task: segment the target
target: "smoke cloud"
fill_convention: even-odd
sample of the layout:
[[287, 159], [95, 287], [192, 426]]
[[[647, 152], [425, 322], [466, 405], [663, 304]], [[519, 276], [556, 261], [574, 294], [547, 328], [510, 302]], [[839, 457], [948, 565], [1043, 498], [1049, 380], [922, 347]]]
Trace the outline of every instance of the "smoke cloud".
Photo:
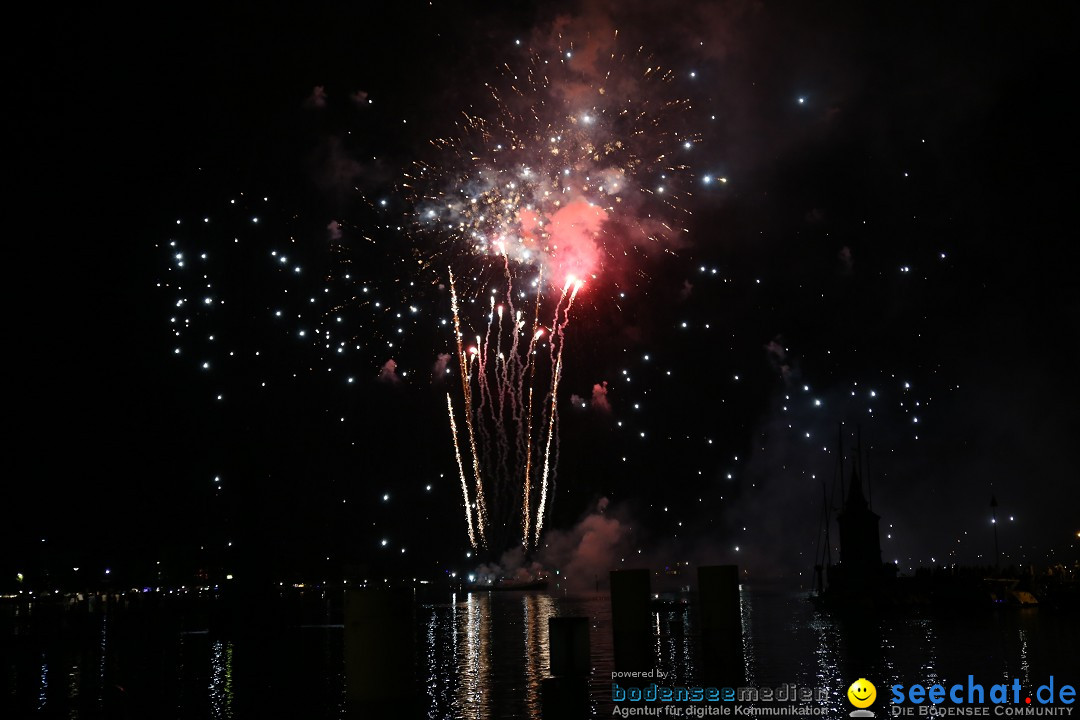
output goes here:
[[548, 575], [553, 588], [557, 582], [560, 590], [583, 592], [607, 585], [608, 572], [619, 565], [619, 559], [629, 553], [628, 541], [631, 526], [620, 513], [613, 511], [607, 498], [602, 498], [570, 530], [552, 530], [544, 534], [544, 542], [535, 560], [526, 561], [521, 547], [506, 551], [498, 562], [480, 566], [473, 572], [479, 583], [494, 582], [503, 579], [518, 581], [530, 581]]
[[591, 397], [588, 399], [576, 394], [572, 394], [570, 400], [571, 406], [575, 409], [585, 410], [591, 408], [596, 411], [605, 414], [610, 413], [612, 409], [607, 397], [608, 391], [608, 383], [605, 381], [593, 385]]
[[593, 408], [600, 412], [607, 413], [611, 413], [611, 406], [607, 398], [608, 392], [608, 386], [607, 381], [594, 385], [592, 391], [592, 404]]
[[679, 297], [681, 301], [686, 301], [691, 295], [693, 291], [693, 285], [688, 279], [684, 281], [679, 293]]
[[544, 567], [559, 569], [559, 580], [561, 587], [573, 591], [582, 591], [596, 588], [598, 584], [606, 584], [609, 571], [617, 566], [619, 558], [627, 554], [627, 544], [630, 526], [610, 510], [608, 498], [601, 498], [594, 509], [583, 517], [576, 526], [567, 531], [554, 530], [546, 533], [544, 546], [537, 557]]
[[391, 384], [395, 384], [401, 381], [396, 371], [397, 365], [395, 360], [391, 358], [385, 364], [380, 367], [378, 378], [379, 381]]
[[853, 270], [853, 262], [852, 251], [848, 246], [844, 246], [839, 252], [837, 256], [844, 274], [850, 274]]
[[451, 358], [449, 353], [438, 354], [432, 370], [432, 383], [439, 383], [443, 381], [448, 371], [448, 364]]
[[327, 97], [324, 86], [319, 85], [314, 87], [312, 93], [304, 102], [305, 107], [316, 109], [321, 109], [327, 106]]
[[783, 381], [787, 384], [792, 380], [793, 372], [788, 356], [788, 351], [782, 344], [782, 338], [778, 337], [768, 342], [765, 346], [767, 357], [772, 368], [779, 374]]
[[350, 156], [344, 147], [342, 140], [338, 137], [328, 137], [322, 144], [315, 153], [312, 162], [314, 176], [319, 185], [325, 190], [342, 192], [350, 190], [354, 185], [355, 181], [365, 173], [365, 167]]

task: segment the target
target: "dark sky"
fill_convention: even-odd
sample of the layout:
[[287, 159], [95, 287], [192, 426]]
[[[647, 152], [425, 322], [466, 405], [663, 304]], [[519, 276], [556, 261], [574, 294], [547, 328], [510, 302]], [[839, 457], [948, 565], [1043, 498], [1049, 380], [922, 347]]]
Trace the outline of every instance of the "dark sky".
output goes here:
[[[177, 8], [123, 16], [87, 9], [59, 12], [7, 30], [16, 55], [9, 91], [9, 233], [15, 262], [9, 263], [10, 468], [0, 498], [4, 510], [3, 584], [22, 567], [116, 566], [134, 577], [162, 558], [175, 568], [249, 562], [300, 575], [344, 562], [433, 573], [463, 563], [466, 544], [440, 390], [419, 379], [388, 386], [375, 380], [389, 353], [360, 354], [323, 375], [326, 357], [264, 318], [287, 286], [260, 246], [293, 236], [296, 256], [323, 275], [334, 272], [323, 229], [331, 219], [346, 226], [345, 243], [370, 280], [402, 306], [414, 300], [440, 317], [449, 311], [445, 293], [403, 288], [400, 258], [410, 255], [360, 196], [392, 196], [401, 171], [474, 102], [518, 37], [534, 43], [562, 16], [575, 33], [612, 26], [677, 72], [676, 90], [693, 99], [703, 169], [730, 176], [723, 193], [696, 193], [688, 243], [674, 255], [642, 257], [623, 304], [609, 285], [589, 299], [572, 329], [563, 393], [588, 397], [593, 383], [609, 382], [612, 413], [564, 411], [555, 527], [567, 528], [605, 496], [632, 533], [626, 542], [658, 556], [734, 559], [766, 574], [803, 568], [815, 540], [822, 480], [832, 485], [837, 424], [844, 421], [848, 454], [861, 424], [888, 558], [902, 565], [988, 562], [990, 494], [1001, 502], [1003, 548], [1013, 561], [1077, 560], [1078, 395], [1072, 369], [1078, 317], [1072, 232], [1075, 13], [1069, 5], [852, 3], [518, 6], [515, 10], [405, 2], [372, 12], [361, 3], [330, 10], [196, 12]], [[168, 321], [176, 295], [155, 285], [169, 280], [169, 240], [216, 250], [215, 279], [234, 302], [213, 328], [246, 356], [210, 378], [187, 353], [177, 359]], [[395, 360], [423, 377], [450, 335], [417, 329]], [[265, 212], [266, 236], [253, 236], [259, 253], [226, 245], [252, 212]], [[326, 108], [305, 107], [315, 85], [327, 88]], [[346, 98], [359, 89], [374, 102], [360, 113]], [[346, 163], [349, 183], [328, 182], [332, 164]], [[391, 562], [378, 541], [409, 549]], [[212, 214], [212, 229], [186, 230]], [[347, 392], [339, 381], [344, 373], [359, 379]]]

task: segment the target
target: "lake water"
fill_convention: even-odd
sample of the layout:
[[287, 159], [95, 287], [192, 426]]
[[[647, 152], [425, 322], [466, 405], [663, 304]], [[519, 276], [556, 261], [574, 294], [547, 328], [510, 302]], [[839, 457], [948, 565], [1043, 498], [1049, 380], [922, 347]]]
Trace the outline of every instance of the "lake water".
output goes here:
[[[345, 697], [345, 656], [340, 594], [308, 593], [302, 603], [289, 603], [275, 629], [241, 634], [211, 631], [198, 601], [77, 614], [7, 608], [0, 629], [0, 717], [124, 718], [348, 718]], [[844, 619], [816, 609], [803, 593], [766, 589], [742, 590], [746, 685], [764, 687], [789, 683], [829, 689], [829, 717], [847, 716], [846, 687], [862, 676], [878, 685], [878, 710], [886, 710], [888, 685], [965, 682], [969, 674], [986, 685], [1018, 678], [1026, 689], [1042, 684], [1053, 674], [1057, 683], [1080, 684], [1080, 617], [1038, 609], [1005, 609], [964, 612], [918, 612]], [[554, 615], [589, 617], [593, 670], [590, 680], [593, 713], [610, 718], [611, 673], [613, 668], [609, 596], [554, 597], [546, 593], [464, 593], [416, 607], [416, 695], [429, 719], [540, 718], [540, 683], [548, 675], [547, 620]], [[669, 684], [693, 684], [697, 676], [696, 620], [693, 606], [661, 610], [653, 615], [655, 667], [670, 674]]]

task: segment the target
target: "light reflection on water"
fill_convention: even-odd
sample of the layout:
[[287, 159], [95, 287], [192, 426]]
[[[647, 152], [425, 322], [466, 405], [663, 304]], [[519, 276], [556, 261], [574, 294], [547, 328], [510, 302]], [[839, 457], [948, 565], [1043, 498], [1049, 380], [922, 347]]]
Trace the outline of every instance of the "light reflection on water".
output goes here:
[[233, 678], [232, 672], [233, 662], [233, 643], [229, 641], [225, 642], [218, 640], [212, 643], [211, 656], [211, 667], [210, 682], [208, 687], [211, 716], [217, 720], [230, 720], [233, 716], [232, 704], [233, 700], [232, 686]]
[[1020, 658], [1020, 678], [1022, 683], [1026, 686], [1031, 686], [1030, 665], [1028, 658], [1028, 650], [1027, 633], [1023, 627], [1017, 629], [1020, 641], [1020, 648], [1019, 652]]
[[[343, 627], [330, 623], [281, 628], [268, 637], [225, 638], [155, 616], [135, 624], [122, 610], [92, 618], [82, 631], [10, 634], [16, 643], [0, 642], [0, 706], [75, 718], [119, 716], [137, 710], [148, 716], [233, 718], [264, 717], [346, 718]], [[1076, 683], [1074, 649], [1080, 645], [1079, 618], [1032, 610], [838, 617], [819, 611], [799, 593], [744, 590], [741, 605], [747, 686], [774, 687], [787, 683], [830, 690], [827, 706], [838, 715], [846, 714], [845, 688], [858, 677], [868, 677], [888, 702], [888, 685], [964, 681], [969, 673], [986, 682], [1006, 682], [1017, 676], [1026, 688], [1046, 681], [1049, 675]], [[588, 617], [593, 670], [590, 682], [594, 715], [610, 716], [611, 673], [613, 669], [609, 598], [603, 594], [569, 599], [540, 593], [460, 593], [444, 602], [417, 606], [417, 681], [429, 720], [539, 719], [542, 680], [549, 674], [548, 619], [558, 616]], [[675, 685], [694, 685], [698, 671], [696, 608], [674, 605], [653, 612], [655, 666]], [[55, 682], [54, 668], [67, 675], [67, 683]]]
[[483, 720], [490, 717], [489, 699], [486, 695], [486, 690], [492, 686], [489, 640], [491, 632], [490, 605], [490, 595], [470, 593], [465, 603], [464, 627], [461, 631], [465, 638], [465, 655], [460, 665], [459, 680], [459, 689], [456, 706], [468, 720]]
[[530, 717], [536, 717], [540, 711], [540, 690], [542, 679], [549, 675], [549, 651], [550, 645], [548, 620], [557, 615], [552, 597], [545, 595], [527, 595], [523, 604], [523, 613], [526, 629], [522, 651], [526, 661], [526, 686], [525, 703]]
[[99, 658], [97, 680], [97, 686], [98, 692], [97, 699], [99, 708], [104, 707], [105, 675], [105, 668], [107, 653], [107, 648], [109, 617], [108, 615], [101, 615], [101, 627], [99, 649]]
[[424, 684], [429, 703], [427, 717], [434, 719], [488, 720], [504, 717], [539, 718], [541, 681], [549, 672], [548, 619], [556, 615], [556, 601], [545, 594], [516, 594], [512, 597], [479, 592], [455, 597], [450, 605], [428, 605], [421, 608], [424, 644], [422, 651]]
[[38, 711], [40, 712], [45, 710], [46, 699], [48, 688], [48, 666], [47, 662], [43, 662], [40, 669], [40, 684], [38, 702]]
[[77, 720], [79, 715], [78, 709], [74, 702], [78, 695], [81, 684], [81, 666], [77, 663], [71, 665], [68, 677], [68, 688], [67, 699], [69, 708], [68, 713], [69, 720]]
[[[816, 670], [814, 675], [817, 686], [833, 688], [843, 686], [843, 679], [841, 673], [839, 650], [839, 632], [837, 626], [826, 617], [818, 615], [811, 620], [810, 627], [813, 633], [814, 645], [813, 655], [808, 658], [805, 664], [807, 668]], [[837, 709], [838, 703], [831, 706], [831, 709]]]
[[757, 664], [756, 645], [754, 641], [755, 624], [753, 614], [754, 605], [750, 598], [749, 591], [740, 585], [740, 612], [743, 634], [743, 654], [745, 666], [745, 678], [747, 687], [756, 686]]

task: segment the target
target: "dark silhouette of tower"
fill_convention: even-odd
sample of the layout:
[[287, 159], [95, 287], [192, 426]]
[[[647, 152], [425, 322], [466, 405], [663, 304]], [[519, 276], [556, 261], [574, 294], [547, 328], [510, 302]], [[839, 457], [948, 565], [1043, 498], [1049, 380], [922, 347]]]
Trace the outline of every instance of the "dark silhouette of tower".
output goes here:
[[882, 565], [879, 529], [880, 517], [870, 509], [863, 492], [862, 483], [857, 467], [853, 467], [849, 492], [842, 510], [837, 519], [840, 536], [840, 564], [846, 578], [864, 585], [875, 582], [881, 577]]

